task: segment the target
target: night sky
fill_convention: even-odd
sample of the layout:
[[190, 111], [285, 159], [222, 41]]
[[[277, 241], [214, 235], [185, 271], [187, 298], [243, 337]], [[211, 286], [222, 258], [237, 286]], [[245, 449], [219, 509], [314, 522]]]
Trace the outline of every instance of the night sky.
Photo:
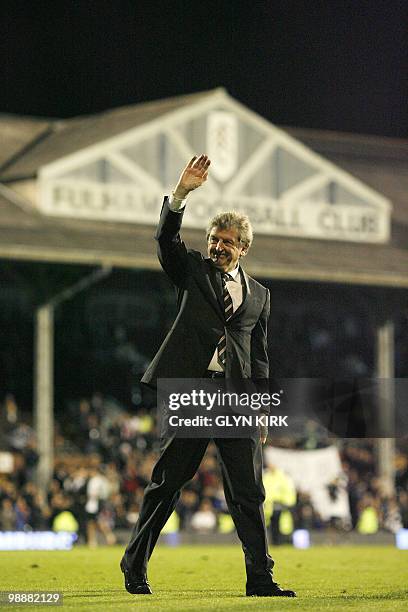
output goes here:
[[232, 0], [206, 1], [54, 0], [0, 0], [0, 112], [56, 117], [66, 117], [105, 110], [114, 107], [224, 86], [230, 94], [276, 124], [402, 137], [408, 137], [408, 0], [325, 0], [248, 1]]

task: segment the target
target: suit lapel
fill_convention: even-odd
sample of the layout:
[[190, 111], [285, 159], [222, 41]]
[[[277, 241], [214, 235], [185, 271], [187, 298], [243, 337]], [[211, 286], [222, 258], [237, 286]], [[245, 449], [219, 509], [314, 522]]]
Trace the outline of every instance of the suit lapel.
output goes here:
[[222, 285], [221, 273], [213, 266], [211, 264], [211, 271], [210, 275], [211, 279], [216, 295], [219, 306], [223, 316], [224, 316], [223, 288]]
[[224, 314], [222, 296], [221, 276], [217, 272], [211, 261], [206, 259], [206, 274], [202, 276], [197, 277], [197, 279], [202, 285], [203, 294], [217, 312], [220, 317], [224, 320]]
[[211, 281], [211, 284], [213, 288], [221, 314], [224, 319], [225, 316], [224, 310], [223, 295], [223, 291], [222, 284], [221, 275], [215, 267], [210, 263], [210, 272], [209, 276]]
[[232, 320], [236, 317], [241, 315], [246, 310], [248, 305], [251, 292], [250, 289], [248, 276], [242, 267], [240, 265], [240, 271], [242, 287], [243, 291], [242, 302], [238, 308], [233, 314], [231, 318]]

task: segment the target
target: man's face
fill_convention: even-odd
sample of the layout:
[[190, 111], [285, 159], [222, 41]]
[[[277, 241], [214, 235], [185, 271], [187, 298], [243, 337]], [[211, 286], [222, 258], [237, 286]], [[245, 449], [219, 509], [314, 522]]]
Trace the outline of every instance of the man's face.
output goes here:
[[236, 228], [232, 228], [224, 230], [213, 226], [211, 230], [208, 241], [208, 255], [216, 267], [224, 272], [229, 272], [236, 267], [241, 256], [245, 255], [247, 251], [247, 247], [242, 245], [242, 244], [239, 240], [238, 230]]

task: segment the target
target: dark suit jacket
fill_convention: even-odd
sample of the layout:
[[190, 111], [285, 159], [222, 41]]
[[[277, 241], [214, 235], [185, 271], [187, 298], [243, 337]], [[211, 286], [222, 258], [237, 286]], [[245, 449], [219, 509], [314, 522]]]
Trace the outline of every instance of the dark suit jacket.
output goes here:
[[160, 263], [177, 288], [178, 314], [169, 332], [143, 377], [141, 381], [155, 387], [157, 378], [199, 378], [203, 377], [220, 338], [225, 330], [227, 346], [226, 378], [236, 378], [266, 379], [269, 375], [269, 369], [267, 351], [267, 324], [270, 311], [270, 301], [269, 290], [247, 275], [241, 268], [243, 283], [243, 302], [226, 323], [222, 298], [222, 285], [221, 276], [209, 258], [205, 258], [197, 251], [187, 250], [179, 235], [183, 214], [171, 211], [165, 198], [156, 235]]

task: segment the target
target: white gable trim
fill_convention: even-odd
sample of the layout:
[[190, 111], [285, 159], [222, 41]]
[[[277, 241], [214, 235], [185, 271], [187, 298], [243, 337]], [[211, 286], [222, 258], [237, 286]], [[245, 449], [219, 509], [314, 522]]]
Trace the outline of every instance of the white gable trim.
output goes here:
[[330, 176], [329, 180], [340, 181], [362, 198], [368, 198], [374, 200], [377, 205], [388, 211], [391, 207], [390, 201], [384, 196], [380, 194], [365, 184], [361, 181], [314, 152], [305, 145], [298, 141], [282, 130], [274, 126], [264, 119], [226, 94], [225, 95], [228, 99], [230, 107], [240, 116], [246, 120], [251, 120], [255, 126], [262, 130], [270, 133], [276, 141], [276, 146], [281, 145], [288, 150], [302, 158], [307, 162], [315, 166], [320, 172], [325, 171]]

